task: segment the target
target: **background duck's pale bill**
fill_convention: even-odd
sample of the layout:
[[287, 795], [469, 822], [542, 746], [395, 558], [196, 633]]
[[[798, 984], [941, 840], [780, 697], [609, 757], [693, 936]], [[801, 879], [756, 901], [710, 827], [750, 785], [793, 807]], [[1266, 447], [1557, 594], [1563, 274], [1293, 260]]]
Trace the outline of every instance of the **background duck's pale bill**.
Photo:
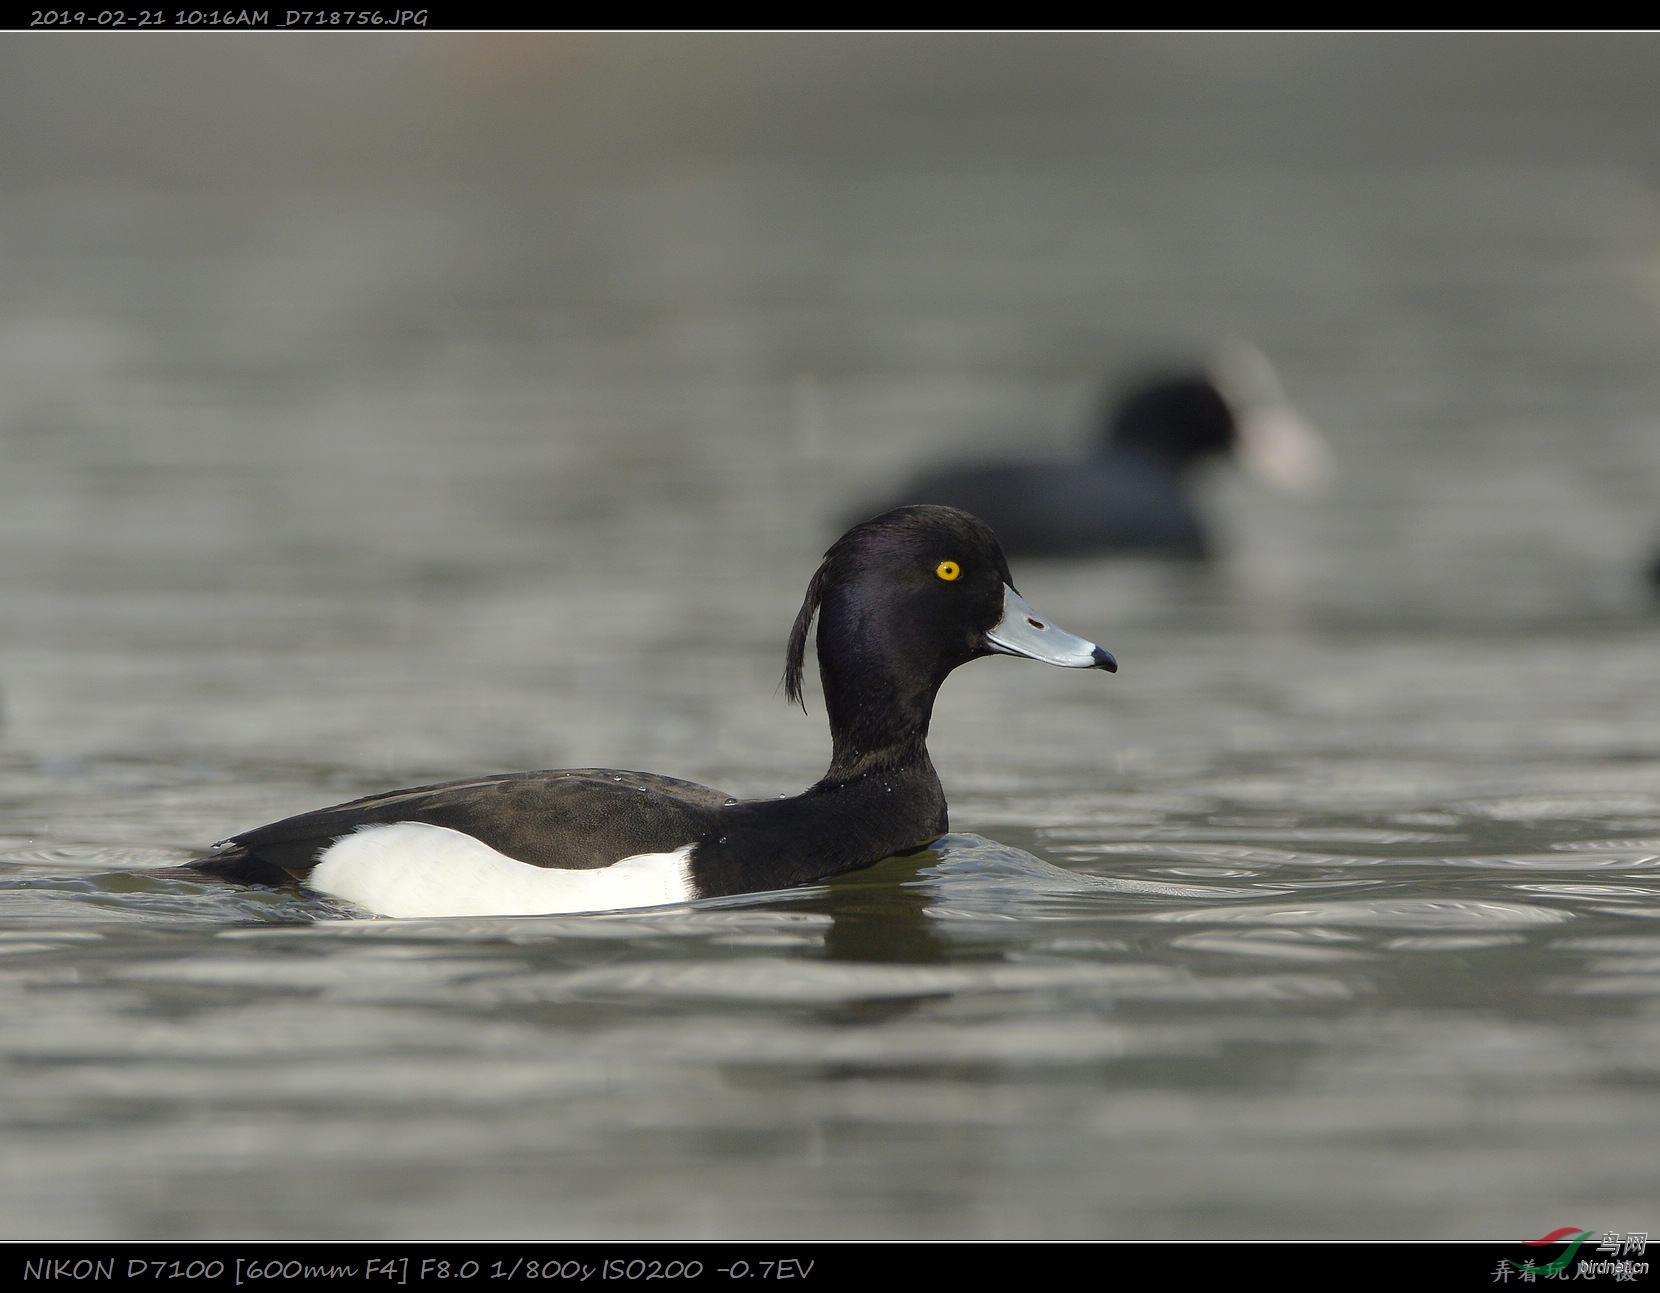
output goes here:
[[987, 639], [997, 651], [1065, 667], [1084, 668], [1101, 668], [1111, 672], [1117, 672], [1117, 662], [1111, 654], [1093, 643], [1061, 630], [1035, 610], [1011, 588], [1005, 585], [1003, 617], [987, 634]]
[[1319, 490], [1329, 482], [1334, 472], [1332, 453], [1324, 438], [1290, 405], [1251, 408], [1237, 418], [1238, 460], [1252, 474], [1288, 492], [1307, 493]]
[[1212, 380], [1234, 413], [1237, 439], [1236, 457], [1248, 472], [1289, 493], [1309, 493], [1323, 488], [1333, 476], [1335, 464], [1328, 442], [1286, 398], [1277, 374], [1262, 351], [1244, 340], [1232, 339], [1218, 347], [1207, 368]]

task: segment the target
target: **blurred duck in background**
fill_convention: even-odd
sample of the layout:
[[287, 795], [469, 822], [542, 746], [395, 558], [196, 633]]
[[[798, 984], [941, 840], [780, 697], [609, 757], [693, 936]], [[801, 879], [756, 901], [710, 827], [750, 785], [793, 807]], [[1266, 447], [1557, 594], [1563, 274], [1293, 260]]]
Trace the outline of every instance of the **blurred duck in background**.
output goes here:
[[917, 503], [945, 504], [982, 516], [1011, 554], [1066, 556], [1135, 553], [1195, 558], [1211, 555], [1205, 527], [1189, 491], [1194, 468], [1207, 460], [1230, 456], [1251, 473], [1290, 493], [1320, 488], [1332, 475], [1332, 456], [1325, 441], [1286, 400], [1273, 367], [1258, 348], [1234, 340], [1221, 346], [1202, 369], [1156, 375], [1131, 384], [1113, 405], [1094, 453], [1071, 460], [1005, 460], [963, 464], [917, 478], [900, 497], [869, 511], [873, 515], [894, 506]]

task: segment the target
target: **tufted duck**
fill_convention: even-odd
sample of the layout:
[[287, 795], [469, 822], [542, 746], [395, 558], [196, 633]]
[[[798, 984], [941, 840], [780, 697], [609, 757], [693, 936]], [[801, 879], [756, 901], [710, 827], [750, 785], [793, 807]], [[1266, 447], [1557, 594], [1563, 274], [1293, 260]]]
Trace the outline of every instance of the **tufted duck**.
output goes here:
[[790, 635], [784, 679], [786, 697], [799, 703], [807, 635], [816, 614], [818, 658], [833, 744], [830, 768], [819, 782], [794, 798], [742, 802], [719, 791], [672, 778], [620, 770], [584, 769], [501, 774], [380, 794], [282, 820], [232, 837], [189, 866], [197, 874], [244, 883], [303, 886], [396, 917], [577, 912], [659, 905], [794, 886], [846, 872], [924, 845], [947, 830], [947, 805], [925, 743], [935, 695], [949, 672], [973, 658], [1002, 653], [1074, 668], [1117, 669], [1109, 652], [1053, 626], [1020, 598], [993, 532], [974, 516], [943, 506], [908, 506], [856, 526], [832, 546], [812, 579]]

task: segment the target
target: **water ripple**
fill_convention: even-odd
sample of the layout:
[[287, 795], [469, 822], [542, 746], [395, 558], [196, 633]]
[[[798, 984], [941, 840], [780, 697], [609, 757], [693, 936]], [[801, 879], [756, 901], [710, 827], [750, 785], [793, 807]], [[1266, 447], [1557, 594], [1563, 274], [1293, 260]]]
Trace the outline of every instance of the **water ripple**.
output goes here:
[[1573, 913], [1545, 907], [1468, 899], [1380, 898], [1289, 906], [1235, 905], [1142, 914], [1136, 919], [1175, 923], [1216, 923], [1282, 925], [1292, 926], [1320, 924], [1412, 928], [1484, 927], [1495, 925], [1529, 926], [1561, 923], [1573, 918]]
[[558, 974], [526, 975], [475, 986], [463, 994], [480, 1002], [537, 1002], [632, 997], [654, 1000], [674, 998], [824, 1005], [862, 1001], [1008, 993], [1080, 993], [1087, 997], [1205, 1001], [1247, 999], [1344, 999], [1352, 995], [1352, 986], [1336, 980], [1296, 975], [1208, 978], [1181, 969], [1149, 964], [997, 964], [982, 966], [881, 966], [764, 958], [724, 961], [664, 962], [595, 968]]
[[1522, 854], [1403, 857], [1314, 853], [1243, 846], [1160, 843], [1119, 842], [1066, 846], [1068, 853], [1086, 856], [1130, 855], [1227, 864], [1343, 869], [1412, 866], [1431, 866], [1456, 868], [1572, 871], [1589, 870], [1660, 870], [1660, 854], [1648, 848], [1579, 849], [1537, 854]]

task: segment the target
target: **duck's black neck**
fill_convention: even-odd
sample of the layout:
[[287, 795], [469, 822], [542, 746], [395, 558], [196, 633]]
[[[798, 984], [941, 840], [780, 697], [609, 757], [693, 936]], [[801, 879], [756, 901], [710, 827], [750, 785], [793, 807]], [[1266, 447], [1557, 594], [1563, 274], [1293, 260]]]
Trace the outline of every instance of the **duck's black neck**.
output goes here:
[[921, 672], [916, 663], [893, 655], [904, 647], [887, 635], [846, 620], [853, 630], [837, 635], [834, 621], [819, 637], [820, 670], [833, 739], [832, 763], [822, 779], [798, 797], [768, 801], [751, 801], [722, 810], [725, 820], [743, 827], [699, 846], [696, 864], [698, 896], [709, 897], [752, 891], [757, 873], [766, 876], [769, 886], [782, 887], [813, 881], [873, 864], [887, 856], [921, 846], [949, 829], [945, 795], [926, 749], [927, 729], [940, 678]]
[[925, 745], [935, 699], [946, 672], [926, 657], [918, 658], [903, 632], [884, 631], [832, 613], [821, 620], [817, 654], [832, 739], [832, 756], [825, 783], [845, 783], [870, 774], [922, 770], [937, 784]]
[[827, 783], [845, 783], [873, 774], [898, 774], [913, 768], [926, 768], [931, 776], [932, 767], [926, 747], [926, 718], [922, 730], [906, 734], [896, 739], [887, 739], [883, 733], [866, 730], [833, 729], [832, 760], [822, 780]]

